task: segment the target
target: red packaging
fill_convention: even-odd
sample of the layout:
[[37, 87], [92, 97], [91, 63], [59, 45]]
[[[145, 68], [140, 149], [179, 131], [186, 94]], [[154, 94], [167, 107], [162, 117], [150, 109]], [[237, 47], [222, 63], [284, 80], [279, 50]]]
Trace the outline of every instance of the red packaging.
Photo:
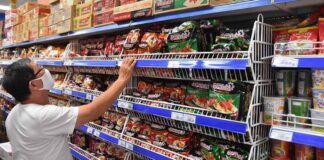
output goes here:
[[152, 85], [151, 83], [147, 81], [142, 81], [142, 80], [138, 82], [137, 88], [140, 93], [146, 96], [147, 95], [150, 93], [151, 93], [152, 89]]
[[75, 131], [74, 135], [73, 136], [73, 143], [79, 147], [83, 149], [86, 149], [87, 148], [86, 135], [83, 133], [79, 131]]
[[322, 12], [319, 11], [315, 12], [310, 15], [308, 16], [310, 17], [308, 17], [297, 25], [299, 28], [305, 27], [313, 24], [317, 21], [321, 14], [321, 13]]
[[113, 23], [113, 11], [111, 10], [109, 11], [102, 12], [98, 13], [95, 13], [93, 17], [94, 18], [93, 20], [94, 26], [99, 26]]
[[104, 53], [106, 56], [110, 55], [114, 55], [114, 39], [112, 38], [108, 38], [106, 41]]
[[151, 132], [150, 139], [152, 143], [153, 144], [161, 147], [165, 147], [166, 145], [166, 140], [169, 133], [166, 129], [166, 127], [162, 125], [158, 124], [156, 124], [152, 123], [151, 126], [151, 130], [152, 128]]
[[139, 138], [145, 141], [149, 141], [150, 139], [151, 131], [151, 127], [149, 123], [145, 123], [141, 128], [140, 132], [138, 134], [138, 138]]
[[125, 42], [127, 35], [128, 34], [122, 34], [124, 35], [120, 35], [116, 36], [114, 47], [113, 51], [114, 55], [118, 55], [122, 53], [123, 51], [123, 46]]
[[316, 48], [317, 44], [316, 44], [312, 42], [317, 42], [318, 38], [318, 27], [316, 26], [312, 27], [303, 28], [295, 29], [294, 29], [287, 31], [291, 34], [289, 40], [290, 42], [288, 46], [289, 52], [289, 54], [298, 55], [313, 55], [317, 53], [316, 49], [310, 49], [312, 48]]
[[324, 54], [324, 25], [324, 18], [319, 18], [318, 24], [319, 26], [319, 42], [323, 43], [318, 46], [321, 48], [323, 48], [323, 49], [321, 49], [319, 50], [319, 54]]
[[114, 0], [95, 0], [93, 6], [93, 11], [96, 12], [100, 12], [105, 11], [112, 10], [114, 6]]
[[315, 152], [313, 147], [305, 145], [299, 144], [295, 144], [295, 160], [312, 160], [316, 157], [313, 156], [315, 155], [314, 152]]
[[140, 29], [134, 29], [130, 31], [127, 36], [125, 44], [124, 43], [125, 54], [136, 54], [138, 51], [138, 45], [141, 39], [142, 35], [142, 33]]
[[135, 136], [140, 132], [143, 125], [142, 121], [138, 118], [136, 117], [132, 117], [132, 119], [131, 117], [129, 121], [128, 121], [126, 134], [129, 136]]
[[324, 149], [316, 148], [316, 160], [324, 160]]
[[96, 147], [97, 139], [93, 138], [94, 137], [89, 137], [89, 141], [88, 139], [89, 143], [89, 148], [88, 146], [89, 152], [95, 153], [94, 152], [96, 151]]
[[167, 137], [167, 141], [168, 147], [176, 152], [180, 153], [184, 155], [189, 155], [189, 153], [192, 148], [192, 142], [193, 132], [190, 132], [174, 128], [170, 128], [168, 129], [169, 133]]
[[139, 49], [138, 52], [139, 54], [148, 53], [153, 53], [160, 52], [162, 42], [159, 38], [157, 33], [151, 32], [146, 32], [143, 36], [139, 45]]
[[291, 27], [289, 28], [283, 28], [273, 29], [273, 43], [277, 43], [275, 47], [276, 47], [275, 50], [275, 54], [287, 54], [288, 52], [286, 50], [287, 45], [286, 42], [289, 42], [290, 35], [288, 31], [290, 31], [288, 30], [292, 28]]
[[271, 157], [274, 158], [279, 159], [279, 158], [283, 160], [289, 160], [290, 156], [289, 147], [290, 149], [290, 143], [288, 142], [286, 142], [278, 140], [272, 140]]

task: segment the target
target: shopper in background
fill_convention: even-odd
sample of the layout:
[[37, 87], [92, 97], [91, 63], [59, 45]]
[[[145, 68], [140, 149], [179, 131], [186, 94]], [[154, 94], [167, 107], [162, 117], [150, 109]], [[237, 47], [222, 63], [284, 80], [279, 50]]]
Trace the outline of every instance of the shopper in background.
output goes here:
[[134, 58], [126, 58], [120, 68], [118, 78], [110, 88], [92, 102], [83, 106], [75, 107], [61, 107], [49, 105], [49, 90], [54, 86], [54, 81], [49, 71], [37, 65], [29, 59], [21, 59], [7, 67], [2, 83], [3, 88], [15, 98], [18, 103], [11, 111], [6, 121], [7, 134], [11, 143], [15, 160], [73, 160], [69, 151], [68, 144], [68, 135], [73, 133], [73, 130], [81, 125], [96, 119], [104, 113], [113, 103], [118, 97], [129, 81], [132, 75], [136, 61]]

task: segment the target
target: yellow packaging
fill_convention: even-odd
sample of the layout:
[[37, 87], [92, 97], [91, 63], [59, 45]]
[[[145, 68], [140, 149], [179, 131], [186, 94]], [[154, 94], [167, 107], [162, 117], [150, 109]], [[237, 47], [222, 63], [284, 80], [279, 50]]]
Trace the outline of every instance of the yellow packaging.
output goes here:
[[93, 10], [93, 3], [91, 2], [87, 3], [81, 4], [80, 5], [76, 5], [75, 15], [78, 17], [81, 16], [85, 15], [92, 14]]
[[85, 15], [78, 17], [74, 18], [73, 21], [73, 30], [77, 30], [84, 29], [92, 27], [92, 14], [87, 14], [89, 15]]
[[39, 19], [39, 26], [40, 28], [49, 26], [49, 16], [46, 16]]
[[39, 30], [39, 37], [43, 37], [48, 36], [49, 28], [47, 27], [41, 27]]

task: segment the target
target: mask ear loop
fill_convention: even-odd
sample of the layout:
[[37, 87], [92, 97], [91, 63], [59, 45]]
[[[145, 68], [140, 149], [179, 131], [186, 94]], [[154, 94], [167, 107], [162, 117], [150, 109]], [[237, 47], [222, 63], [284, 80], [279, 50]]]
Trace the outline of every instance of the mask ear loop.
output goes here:
[[33, 75], [36, 77], [37, 77], [37, 76], [44, 68], [41, 69]]

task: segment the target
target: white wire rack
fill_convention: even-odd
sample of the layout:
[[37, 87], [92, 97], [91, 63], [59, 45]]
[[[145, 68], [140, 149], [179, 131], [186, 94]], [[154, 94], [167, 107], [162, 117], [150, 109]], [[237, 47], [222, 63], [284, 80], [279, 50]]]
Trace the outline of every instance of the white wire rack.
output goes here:
[[[279, 114], [273, 113], [272, 118], [272, 125], [275, 126], [280, 126], [287, 127], [289, 128], [302, 130], [306, 132], [316, 132], [316, 130], [322, 130], [322, 132], [318, 132], [324, 134], [323, 132], [324, 130], [324, 119], [323, 117], [319, 118], [306, 117], [293, 115], [294, 114]], [[322, 115], [324, 114], [323, 110], [322, 113], [319, 114]]]
[[275, 55], [285, 55], [301, 57], [323, 57], [324, 55], [324, 42], [319, 42], [301, 41], [295, 42], [297, 41], [293, 42], [277, 43], [274, 44], [274, 51]]

